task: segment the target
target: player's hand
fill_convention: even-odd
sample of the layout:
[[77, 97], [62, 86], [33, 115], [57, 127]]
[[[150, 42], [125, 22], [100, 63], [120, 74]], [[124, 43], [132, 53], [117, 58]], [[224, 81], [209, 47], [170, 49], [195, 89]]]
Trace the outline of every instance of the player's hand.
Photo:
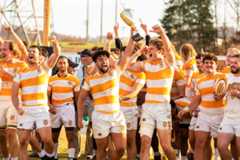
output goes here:
[[145, 45], [144, 44], [140, 50], [141, 54], [145, 54], [148, 53], [149, 49], [148, 51], [148, 46]]
[[130, 35], [133, 36], [133, 35], [137, 30], [135, 26], [131, 27], [130, 31]]
[[113, 34], [110, 32], [108, 32], [106, 37], [108, 41], [109, 40], [112, 40], [113, 38]]
[[130, 99], [130, 98], [127, 97], [123, 97], [119, 100], [124, 101], [126, 101]]
[[56, 46], [59, 45], [58, 41], [56, 36], [52, 36], [49, 38], [52, 46]]
[[188, 113], [189, 115], [189, 111], [187, 110], [182, 110], [178, 112], [177, 116], [180, 120], [184, 119], [184, 118]]
[[239, 89], [231, 89], [230, 92], [229, 92], [231, 97], [235, 97], [240, 98], [240, 93]]
[[165, 33], [165, 31], [162, 26], [158, 25], [155, 25], [151, 28], [153, 29], [149, 32], [153, 32], [158, 34], [163, 33]]
[[55, 50], [52, 52], [56, 53], [60, 53], [61, 52], [61, 48], [56, 36], [53, 36], [49, 38], [52, 46], [53, 46], [53, 50]]
[[216, 100], [220, 100], [224, 98], [224, 94], [222, 95], [218, 95], [214, 94], [214, 99]]
[[195, 117], [198, 117], [198, 113], [201, 111], [198, 109], [194, 110], [190, 110], [191, 115]]
[[49, 110], [50, 113], [55, 114], [57, 113], [56, 108], [54, 107], [50, 107]]
[[12, 27], [10, 26], [5, 26], [4, 29], [6, 32], [10, 32], [13, 33], [14, 31]]
[[117, 22], [114, 26], [114, 31], [116, 37], [118, 34], [119, 28], [119, 24]]
[[145, 34], [149, 34], [148, 33], [147, 25], [141, 22], [141, 25], [140, 25], [143, 30], [145, 33]]

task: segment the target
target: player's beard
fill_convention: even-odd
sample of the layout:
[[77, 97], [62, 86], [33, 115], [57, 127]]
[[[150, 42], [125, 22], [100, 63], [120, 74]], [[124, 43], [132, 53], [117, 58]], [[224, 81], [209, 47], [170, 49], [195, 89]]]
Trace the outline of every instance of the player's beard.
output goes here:
[[[110, 67], [106, 67], [102, 68], [99, 68], [99, 70], [103, 73], [104, 73], [108, 72], [109, 68]], [[105, 68], [105, 69], [104, 70], [104, 68]]]
[[238, 67], [237, 69], [233, 69], [231, 66], [231, 73], [235, 74], [240, 73], [240, 68]]

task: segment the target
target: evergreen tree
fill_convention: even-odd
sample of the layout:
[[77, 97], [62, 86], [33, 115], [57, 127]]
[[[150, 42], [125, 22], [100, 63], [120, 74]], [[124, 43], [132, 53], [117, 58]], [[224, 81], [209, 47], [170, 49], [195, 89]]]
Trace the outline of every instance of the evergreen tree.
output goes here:
[[199, 49], [203, 48], [208, 50], [213, 48], [216, 36], [216, 30], [213, 25], [213, 17], [210, 9], [212, 0], [169, 0], [167, 4], [168, 8], [165, 11], [165, 15], [161, 21], [164, 27], [168, 33], [169, 37], [178, 44], [181, 44], [185, 42], [189, 42], [195, 45]]

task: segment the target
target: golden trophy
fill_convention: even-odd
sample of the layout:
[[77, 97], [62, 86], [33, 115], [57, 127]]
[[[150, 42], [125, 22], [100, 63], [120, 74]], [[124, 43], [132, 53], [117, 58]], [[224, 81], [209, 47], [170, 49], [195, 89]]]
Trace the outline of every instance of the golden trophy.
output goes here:
[[132, 37], [133, 40], [137, 42], [143, 39], [143, 37], [137, 32], [135, 24], [133, 20], [134, 19], [131, 19], [127, 12], [125, 10], [121, 12], [120, 15], [120, 16], [124, 23], [132, 29], [134, 30]]

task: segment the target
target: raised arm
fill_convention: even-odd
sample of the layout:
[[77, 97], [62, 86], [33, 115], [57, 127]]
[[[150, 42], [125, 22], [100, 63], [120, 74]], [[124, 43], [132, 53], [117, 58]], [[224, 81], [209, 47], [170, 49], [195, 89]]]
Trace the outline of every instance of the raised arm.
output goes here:
[[144, 86], [145, 84], [145, 75], [144, 73], [140, 73], [138, 78], [136, 80], [136, 84], [135, 82], [131, 92], [128, 94], [122, 97], [122, 99], [128, 99], [132, 98], [137, 97], [138, 94]]
[[61, 48], [57, 40], [56, 39], [55, 37], [51, 42], [52, 42], [53, 49], [53, 53], [49, 58], [47, 61], [47, 66], [50, 70], [52, 68], [56, 65], [59, 55], [60, 57], [61, 52]]
[[23, 60], [26, 60], [27, 55], [28, 57], [28, 52], [26, 47], [22, 40], [21, 39], [15, 32], [11, 26], [9, 26], [5, 28], [5, 30], [11, 33], [14, 39], [14, 40], [18, 47], [21, 52], [21, 58], [19, 59]]
[[147, 25], [142, 22], [141, 23], [141, 27], [145, 34], [145, 44], [148, 46], [151, 38], [148, 32], [148, 30]]
[[142, 66], [144, 66], [144, 62], [140, 61], [138, 62], [137, 62], [133, 64], [129, 65], [127, 69], [134, 72], [143, 72], [144, 71], [144, 67]]
[[110, 54], [111, 50], [111, 46], [113, 38], [113, 36], [111, 32], [108, 32], [106, 38], [106, 40], [104, 46], [104, 50], [108, 51]]
[[114, 25], [114, 29], [115, 39], [115, 47], [119, 49], [120, 50], [122, 50], [123, 46], [121, 39], [119, 37], [119, 24], [118, 23]]
[[135, 43], [132, 39], [133, 38], [130, 38], [127, 46], [124, 52], [120, 57], [120, 59], [118, 65], [119, 68], [121, 72], [125, 71], [129, 64], [130, 60], [131, 57], [134, 49]]
[[173, 66], [175, 65], [175, 56], [173, 51], [172, 50], [171, 43], [167, 35], [166, 34], [165, 30], [159, 25], [156, 25], [152, 27], [152, 32], [159, 34], [161, 38], [162, 39], [164, 52], [163, 51], [164, 56], [166, 59], [166, 63]]

